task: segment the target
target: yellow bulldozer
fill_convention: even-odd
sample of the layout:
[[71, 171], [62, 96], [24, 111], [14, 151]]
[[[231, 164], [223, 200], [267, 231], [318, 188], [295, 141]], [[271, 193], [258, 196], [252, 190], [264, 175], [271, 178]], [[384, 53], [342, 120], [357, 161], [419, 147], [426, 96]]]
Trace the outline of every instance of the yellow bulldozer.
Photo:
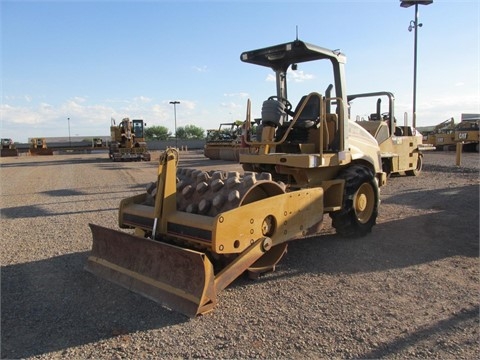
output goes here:
[[3, 138], [1, 140], [0, 138], [1, 144], [1, 157], [5, 157], [18, 156], [18, 150], [15, 145], [11, 138]]
[[[133, 232], [120, 231], [92, 224], [93, 244], [86, 266], [87, 270], [191, 317], [212, 311], [218, 302], [218, 293], [245, 272], [255, 278], [264, 272], [272, 271], [285, 253], [289, 242], [318, 234], [324, 215], [329, 215], [338, 235], [345, 237], [359, 237], [368, 234], [376, 222], [380, 202], [379, 189], [386, 181], [386, 175], [382, 170], [380, 150], [377, 141], [363, 128], [349, 119], [344, 70], [346, 55], [298, 40], [241, 53], [241, 61], [273, 69], [276, 79], [276, 94], [263, 102], [259, 133], [255, 138], [247, 134], [251, 129], [251, 101], [247, 101], [245, 142], [253, 151], [239, 156], [244, 172], [206, 171], [180, 167], [178, 152], [169, 148], [160, 156], [157, 177], [144, 192], [122, 200], [119, 211], [119, 227]], [[310, 61], [329, 65], [332, 84], [324, 94], [313, 91], [301, 97], [294, 111], [287, 95], [287, 70], [296, 70], [300, 63]]]
[[32, 155], [53, 155], [53, 150], [47, 147], [47, 142], [45, 138], [31, 138], [30, 141], [30, 145], [29, 154]]
[[151, 161], [151, 155], [148, 151], [146, 142], [145, 141], [144, 129], [145, 125], [143, 120], [139, 119], [130, 120], [129, 118], [123, 118], [119, 125], [116, 125], [115, 121], [112, 117], [110, 129], [111, 135], [111, 140], [109, 144], [109, 157], [114, 161]]

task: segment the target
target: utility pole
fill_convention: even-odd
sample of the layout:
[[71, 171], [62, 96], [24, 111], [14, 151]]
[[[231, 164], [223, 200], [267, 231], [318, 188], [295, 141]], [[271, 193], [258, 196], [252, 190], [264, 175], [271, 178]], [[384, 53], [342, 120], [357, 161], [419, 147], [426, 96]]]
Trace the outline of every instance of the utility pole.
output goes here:
[[400, 0], [400, 6], [404, 8], [415, 6], [415, 20], [410, 21], [408, 29], [410, 33], [414, 29], [414, 66], [413, 89], [413, 100], [412, 127], [416, 129], [416, 101], [417, 67], [417, 45], [418, 35], [417, 33], [418, 27], [422, 27], [424, 25], [422, 23], [418, 23], [418, 5], [428, 5], [434, 2], [432, 0]]
[[181, 103], [178, 101], [169, 101], [171, 102], [169, 103], [174, 105], [174, 112], [175, 130], [175, 148], [178, 149], [177, 136], [177, 127], [176, 110], [176, 105]]
[[68, 116], [67, 121], [68, 119], [68, 124], [69, 140], [69, 147], [71, 148], [72, 145], [71, 144], [70, 128], [70, 119]]

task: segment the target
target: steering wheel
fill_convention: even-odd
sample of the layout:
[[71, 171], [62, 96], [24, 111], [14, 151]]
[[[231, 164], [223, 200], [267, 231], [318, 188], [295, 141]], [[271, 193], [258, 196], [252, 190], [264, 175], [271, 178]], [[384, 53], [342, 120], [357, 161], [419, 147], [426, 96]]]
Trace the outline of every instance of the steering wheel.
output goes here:
[[294, 114], [294, 112], [292, 110], [292, 104], [285, 98], [277, 96], [271, 96], [267, 99], [270, 100], [277, 100], [285, 104], [285, 111], [288, 115], [293, 116]]

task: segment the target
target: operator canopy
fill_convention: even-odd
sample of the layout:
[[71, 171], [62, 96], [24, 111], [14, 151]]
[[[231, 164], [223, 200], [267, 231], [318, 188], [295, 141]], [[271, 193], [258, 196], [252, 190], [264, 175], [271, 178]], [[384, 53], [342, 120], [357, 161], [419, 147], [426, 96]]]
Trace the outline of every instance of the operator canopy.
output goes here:
[[346, 63], [346, 57], [338, 51], [334, 51], [311, 44], [296, 39], [295, 41], [255, 50], [243, 52], [240, 57], [243, 62], [255, 64], [272, 68], [275, 71], [286, 71], [290, 65], [298, 63], [316, 60], [328, 59], [335, 63]]

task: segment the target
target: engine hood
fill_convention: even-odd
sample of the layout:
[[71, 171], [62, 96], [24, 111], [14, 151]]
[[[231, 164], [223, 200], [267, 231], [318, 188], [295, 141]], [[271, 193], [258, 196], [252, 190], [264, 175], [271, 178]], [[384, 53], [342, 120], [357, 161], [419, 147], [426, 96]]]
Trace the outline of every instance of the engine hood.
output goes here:
[[376, 140], [371, 134], [362, 127], [353, 121], [349, 120], [348, 133], [348, 138], [352, 159], [353, 160], [362, 160], [366, 161], [372, 165], [376, 173], [382, 172], [381, 157], [380, 149]]

